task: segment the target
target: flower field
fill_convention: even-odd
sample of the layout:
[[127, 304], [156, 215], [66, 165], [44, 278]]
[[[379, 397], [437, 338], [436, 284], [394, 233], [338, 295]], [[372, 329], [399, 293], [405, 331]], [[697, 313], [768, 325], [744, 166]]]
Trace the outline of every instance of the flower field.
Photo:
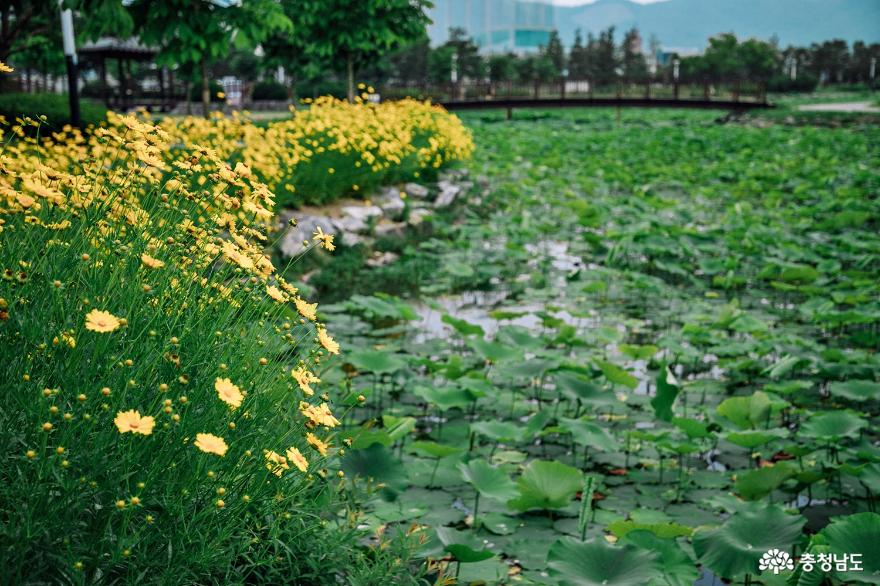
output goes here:
[[[109, 124], [82, 134], [65, 128], [46, 137], [46, 125], [32, 119], [6, 122], [0, 162], [0, 270], [0, 338], [4, 367], [4, 400], [0, 410], [0, 443], [3, 447], [0, 490], [0, 557], [4, 583], [277, 583], [282, 580], [321, 584], [343, 575], [352, 582], [401, 581], [411, 573], [400, 562], [398, 547], [363, 548], [337, 460], [347, 447], [337, 432], [347, 406], [320, 386], [315, 372], [340, 349], [309, 301], [275, 269], [269, 256], [277, 188], [289, 204], [296, 198], [331, 198], [396, 177], [432, 172], [470, 151], [470, 138], [458, 121], [438, 109], [413, 101], [377, 106], [321, 100], [290, 119], [260, 128], [241, 118], [152, 122], [129, 116], [110, 115]], [[308, 248], [334, 249], [333, 236], [318, 230]]]

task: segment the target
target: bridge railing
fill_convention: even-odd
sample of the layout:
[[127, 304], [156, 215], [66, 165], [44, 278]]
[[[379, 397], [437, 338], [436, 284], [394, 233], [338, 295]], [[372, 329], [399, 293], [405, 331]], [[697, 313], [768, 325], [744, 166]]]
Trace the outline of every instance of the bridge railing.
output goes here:
[[383, 99], [397, 99], [411, 97], [446, 103], [519, 99], [526, 100], [579, 98], [648, 100], [652, 99], [757, 103], [766, 103], [766, 92], [763, 84], [758, 82], [737, 81], [717, 83], [706, 82], [696, 83], [677, 83], [659, 82], [596, 84], [586, 80], [577, 80], [568, 78], [545, 82], [526, 82], [470, 80], [441, 84], [419, 81], [398, 81], [381, 86], [378, 91]]

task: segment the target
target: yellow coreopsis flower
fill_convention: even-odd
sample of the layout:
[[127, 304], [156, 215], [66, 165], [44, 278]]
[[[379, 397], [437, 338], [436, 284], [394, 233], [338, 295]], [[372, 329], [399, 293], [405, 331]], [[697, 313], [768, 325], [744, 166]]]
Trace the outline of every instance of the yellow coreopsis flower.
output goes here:
[[207, 433], [198, 433], [194, 443], [197, 448], [206, 453], [215, 454], [222, 457], [227, 452], [228, 446], [223, 438]]
[[296, 381], [302, 391], [308, 396], [312, 396], [314, 392], [310, 385], [312, 383], [317, 383], [321, 380], [311, 372], [304, 366], [299, 366], [291, 371], [291, 375]]
[[301, 298], [297, 297], [294, 301], [298, 312], [304, 317], [312, 321], [316, 320], [316, 311], [318, 303], [310, 304]]
[[300, 471], [305, 472], [308, 470], [309, 463], [306, 459], [296, 447], [291, 447], [287, 449], [286, 454], [288, 461], [294, 464]]
[[4, 62], [0, 61], [0, 73], [10, 73], [14, 71], [15, 70], [11, 67], [5, 64]]
[[141, 416], [139, 412], [134, 410], [130, 410], [125, 412], [119, 411], [114, 419], [114, 423], [120, 433], [136, 433], [144, 435], [150, 435], [156, 422], [152, 416]]
[[340, 347], [338, 343], [333, 340], [327, 333], [325, 328], [319, 327], [317, 330], [317, 338], [321, 345], [331, 354], [339, 354]]
[[335, 246], [333, 242], [334, 235], [324, 233], [321, 227], [319, 225], [315, 231], [313, 235], [313, 240], [321, 246], [329, 251], [335, 250]]
[[94, 309], [86, 315], [85, 326], [87, 330], [103, 333], [111, 332], [117, 329], [121, 324], [120, 319], [108, 312], [102, 310]]
[[267, 469], [268, 469], [277, 476], [281, 476], [284, 470], [290, 469], [285, 457], [271, 450], [265, 450], [264, 454], [267, 461]]
[[306, 436], [307, 442], [318, 451], [322, 455], [326, 457], [329, 444], [320, 440], [317, 436], [310, 432]]
[[243, 400], [243, 395], [238, 386], [232, 383], [231, 379], [218, 377], [215, 381], [215, 389], [220, 399], [229, 405], [233, 408], [236, 408], [240, 406]]
[[341, 422], [333, 416], [327, 403], [323, 403], [319, 406], [314, 406], [304, 402], [300, 402], [300, 412], [313, 423], [317, 425], [322, 425], [330, 428], [334, 427]]
[[149, 255], [145, 253], [140, 257], [143, 264], [151, 268], [162, 268], [165, 264], [164, 262]]
[[276, 301], [281, 302], [285, 302], [285, 296], [283, 292], [277, 287], [270, 285], [266, 287], [266, 292], [270, 297]]

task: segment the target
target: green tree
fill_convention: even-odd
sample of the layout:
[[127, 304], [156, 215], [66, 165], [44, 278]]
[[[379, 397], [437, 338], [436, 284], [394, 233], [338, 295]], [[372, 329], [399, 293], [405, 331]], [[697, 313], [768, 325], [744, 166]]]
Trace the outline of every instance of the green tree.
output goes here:
[[506, 53], [504, 54], [495, 54], [488, 57], [487, 62], [489, 80], [495, 83], [512, 80], [516, 77], [518, 56], [513, 53]]
[[201, 79], [203, 113], [207, 118], [211, 99], [208, 70], [212, 64], [228, 56], [232, 48], [253, 47], [274, 32], [290, 30], [291, 24], [278, 3], [272, 0], [245, 0], [238, 4], [230, 0], [133, 0], [128, 7], [140, 38], [145, 44], [159, 47], [158, 64], [198, 67]]
[[591, 55], [593, 63], [592, 72], [592, 76], [597, 85], [608, 85], [614, 83], [617, 78], [617, 74], [618, 62], [614, 40], [614, 34], [615, 28], [612, 26], [601, 32], [595, 44]]
[[429, 0], [359, 0], [355, 3], [348, 0], [286, 0], [292, 8], [286, 12], [293, 16], [294, 34], [302, 36], [307, 53], [320, 60], [338, 65], [344, 64], [347, 81], [348, 100], [354, 101], [354, 78], [356, 69], [396, 48], [423, 36], [428, 19], [425, 11], [433, 5]]
[[621, 52], [621, 66], [625, 80], [630, 83], [639, 83], [647, 80], [648, 70], [647, 63], [644, 55], [642, 51], [640, 34], [635, 27], [625, 33], [622, 43]]
[[553, 30], [550, 35], [547, 46], [542, 48], [542, 52], [546, 57], [552, 68], [552, 77], [557, 77], [561, 76], [566, 66], [565, 53], [558, 31]]
[[568, 63], [569, 77], [578, 80], [583, 80], [589, 77], [586, 48], [584, 47], [582, 33], [579, 27], [575, 32], [574, 42], [569, 54]]

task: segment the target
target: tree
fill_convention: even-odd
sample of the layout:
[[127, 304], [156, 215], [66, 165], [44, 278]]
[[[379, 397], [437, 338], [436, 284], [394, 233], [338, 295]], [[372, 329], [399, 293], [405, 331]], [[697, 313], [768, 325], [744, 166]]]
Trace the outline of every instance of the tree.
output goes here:
[[641, 49], [641, 38], [638, 30], [634, 27], [625, 33], [622, 43], [621, 52], [621, 65], [623, 72], [624, 79], [631, 83], [639, 83], [647, 79], [648, 70], [646, 61]]
[[0, 61], [7, 62], [11, 61], [10, 56], [16, 49], [25, 46], [34, 46], [28, 42], [28, 37], [40, 37], [44, 38], [51, 33], [52, 28], [58, 28], [58, 4], [47, 0], [1, 0], [0, 5]]
[[558, 77], [562, 75], [566, 65], [564, 51], [558, 31], [553, 30], [550, 35], [547, 46], [542, 51], [552, 67], [553, 73], [553, 77]]
[[489, 56], [487, 62], [489, 79], [494, 83], [513, 80], [516, 76], [516, 68], [518, 57], [513, 53], [507, 53], [505, 54], [497, 54]]
[[614, 31], [616, 29], [612, 26], [600, 33], [599, 37], [594, 46], [593, 53], [593, 76], [597, 85], [608, 85], [614, 82], [617, 78], [617, 72], [618, 62], [616, 54], [614, 39]]
[[808, 68], [823, 84], [842, 81], [849, 58], [849, 52], [847, 42], [839, 39], [828, 41], [819, 44], [813, 43], [810, 48], [811, 58]]
[[203, 114], [207, 118], [211, 99], [208, 71], [211, 64], [227, 56], [232, 48], [253, 47], [274, 32], [289, 31], [292, 25], [280, 5], [272, 0], [248, 0], [237, 3], [227, 0], [133, 0], [128, 8], [136, 25], [136, 30], [142, 42], [159, 48], [157, 63], [171, 65], [176, 64], [197, 66], [201, 76]]
[[396, 48], [423, 36], [428, 19], [425, 10], [433, 5], [427, 0], [341, 0], [286, 0], [293, 8], [286, 13], [294, 15], [293, 32], [305, 39], [306, 50], [312, 56], [330, 63], [344, 64], [347, 81], [348, 100], [354, 101], [354, 77], [356, 69]]
[[587, 56], [583, 41], [582, 33], [579, 27], [575, 32], [574, 42], [569, 54], [568, 63], [569, 77], [578, 80], [588, 79]]

